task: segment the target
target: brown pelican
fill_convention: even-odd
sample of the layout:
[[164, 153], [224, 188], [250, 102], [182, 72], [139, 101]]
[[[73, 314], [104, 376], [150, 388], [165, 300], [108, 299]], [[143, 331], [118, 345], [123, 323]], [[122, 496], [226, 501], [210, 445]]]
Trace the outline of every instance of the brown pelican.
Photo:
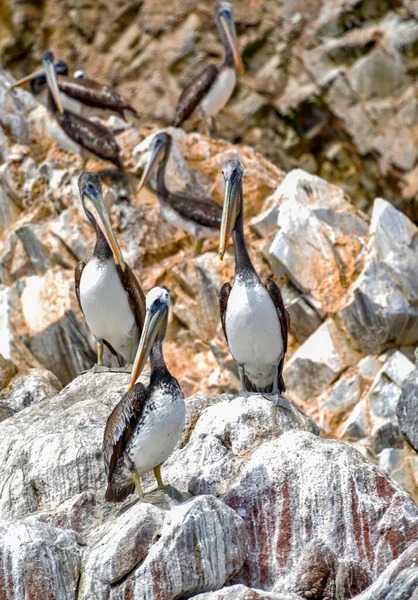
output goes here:
[[63, 108], [54, 66], [48, 53], [44, 53], [43, 62], [49, 91], [48, 98], [48, 131], [51, 136], [60, 145], [62, 149], [80, 154], [85, 162], [89, 157], [100, 158], [113, 163], [123, 172], [124, 168], [119, 152], [120, 149], [113, 135], [108, 128], [96, 122], [91, 121]]
[[46, 60], [54, 64], [55, 72], [59, 75], [58, 82], [63, 108], [86, 118], [94, 116], [104, 118], [116, 113], [125, 119], [125, 113], [129, 112], [138, 117], [135, 110], [126, 99], [106, 85], [88, 78], [84, 71], [80, 70], [76, 71], [73, 77], [68, 77], [68, 65], [62, 61], [55, 61], [52, 52], [48, 51], [43, 53], [42, 60], [44, 66], [18, 81], [10, 87], [14, 88], [20, 86], [30, 81], [31, 91], [40, 103], [47, 107], [48, 88], [45, 64]]
[[225, 253], [229, 237], [232, 233], [235, 258], [235, 276], [233, 284], [225, 283], [220, 291], [220, 307], [222, 326], [232, 356], [237, 365], [240, 379], [241, 393], [252, 392], [261, 392], [272, 393], [284, 407], [288, 402], [278, 396], [286, 390], [282, 375], [284, 358], [287, 348], [287, 339], [290, 322], [289, 315], [285, 309], [280, 291], [277, 285], [270, 279], [263, 285], [251, 262], [245, 243], [243, 224], [243, 198], [242, 183], [243, 169], [239, 161], [226, 161], [224, 169], [225, 190], [219, 254], [221, 261]]
[[[170, 299], [169, 291], [162, 286], [153, 288], [148, 294], [146, 300], [146, 317], [133, 369], [131, 382], [127, 392], [111, 414], [107, 422], [104, 435], [103, 447], [108, 484], [106, 492], [106, 499], [113, 502], [122, 500], [136, 488], [142, 500], [158, 499], [151, 495], [144, 496], [139, 478], [153, 468], [159, 489], [164, 489], [159, 466], [170, 456], [181, 437], [185, 421], [185, 407], [183, 394], [177, 381], [169, 372], [164, 361], [162, 347], [166, 331]], [[135, 383], [137, 378], [141, 373], [149, 355], [151, 366], [150, 383], [146, 389], [142, 383]], [[134, 483], [126, 487], [124, 472], [127, 468], [130, 472]]]
[[87, 323], [98, 342], [98, 365], [102, 367], [103, 344], [105, 344], [114, 355], [119, 354], [128, 364], [132, 364], [136, 353], [145, 317], [145, 297], [135, 276], [124, 260], [103, 201], [100, 177], [96, 173], [84, 172], [79, 179], [79, 192], [85, 213], [96, 233], [96, 242], [92, 258], [87, 264], [82, 261], [77, 264], [75, 270], [75, 285], [78, 301]]
[[206, 126], [206, 119], [217, 115], [227, 103], [233, 92], [236, 81], [236, 68], [240, 73], [244, 71], [238, 47], [232, 5], [228, 2], [222, 2], [217, 5], [215, 15], [217, 27], [224, 46], [224, 61], [218, 66], [211, 64], [202, 71], [185, 89], [181, 95], [177, 104], [174, 125], [178, 127], [195, 111]]
[[166, 188], [165, 173], [172, 145], [172, 138], [167, 132], [161, 132], [154, 136], [149, 159], [142, 176], [139, 187], [139, 193], [149, 179], [153, 171], [157, 168], [157, 196], [159, 200], [162, 217], [173, 226], [188, 232], [196, 240], [195, 255], [200, 253], [204, 239], [217, 237], [220, 229], [222, 216], [222, 209], [212, 198], [198, 198], [185, 193], [171, 192]]

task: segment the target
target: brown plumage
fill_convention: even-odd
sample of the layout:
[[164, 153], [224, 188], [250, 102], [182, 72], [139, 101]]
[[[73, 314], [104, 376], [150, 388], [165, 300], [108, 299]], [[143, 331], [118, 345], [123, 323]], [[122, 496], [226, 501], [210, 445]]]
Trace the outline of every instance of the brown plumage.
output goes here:
[[219, 69], [216, 65], [211, 64], [202, 71], [183, 91], [178, 101], [175, 114], [174, 125], [175, 127], [179, 127], [193, 112], [205, 96], [212, 86], [219, 74]]
[[58, 85], [61, 92], [74, 99], [88, 106], [95, 107], [114, 112], [124, 118], [124, 111], [131, 111], [137, 118], [138, 115], [136, 111], [123, 96], [119, 94], [106, 85], [90, 79], [76, 79], [61, 75], [58, 79]]
[[122, 399], [117, 405], [109, 417], [106, 424], [103, 443], [103, 448], [106, 472], [108, 483], [105, 495], [106, 499], [111, 502], [119, 502], [123, 500], [134, 491], [134, 483], [126, 484], [127, 479], [123, 472], [125, 468], [123, 458], [124, 451], [129, 440], [143, 412], [147, 396], [147, 389], [140, 383], [136, 383], [131, 392], [127, 392]]
[[107, 160], [115, 165], [123, 172], [124, 168], [120, 153], [120, 149], [113, 134], [108, 128], [101, 124], [84, 118], [76, 114], [66, 110], [63, 115], [56, 111], [54, 115], [59, 125], [68, 136], [83, 148], [89, 152], [102, 159]]

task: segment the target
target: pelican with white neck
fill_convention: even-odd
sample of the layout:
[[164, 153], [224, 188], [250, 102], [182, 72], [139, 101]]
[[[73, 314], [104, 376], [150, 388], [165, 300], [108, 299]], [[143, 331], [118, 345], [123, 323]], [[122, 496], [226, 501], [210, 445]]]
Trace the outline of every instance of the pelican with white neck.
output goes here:
[[[146, 299], [146, 317], [132, 372], [131, 382], [127, 392], [111, 414], [106, 425], [103, 446], [108, 484], [106, 494], [107, 500], [114, 502], [121, 501], [136, 488], [142, 501], [159, 501], [162, 497], [161, 490], [170, 493], [172, 488], [163, 485], [160, 469], [161, 465], [170, 455], [181, 438], [185, 421], [185, 407], [183, 394], [177, 381], [169, 372], [165, 363], [163, 353], [163, 344], [167, 327], [170, 299], [170, 294], [165, 286], [157, 286], [149, 292]], [[158, 485], [156, 493], [144, 495], [141, 484], [141, 476], [153, 469]], [[141, 382], [136, 382], [149, 357], [151, 366], [150, 382], [146, 389]], [[130, 472], [133, 483], [126, 483], [126, 471]]]

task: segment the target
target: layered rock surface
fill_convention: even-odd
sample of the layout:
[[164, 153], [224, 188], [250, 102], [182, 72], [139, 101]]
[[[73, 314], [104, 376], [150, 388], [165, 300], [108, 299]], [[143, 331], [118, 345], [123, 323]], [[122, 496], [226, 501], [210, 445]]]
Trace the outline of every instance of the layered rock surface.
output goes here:
[[[418, 539], [418, 507], [403, 489], [347, 443], [319, 438], [316, 425], [296, 409], [279, 408], [261, 395], [250, 398], [199, 394], [186, 400], [187, 421], [182, 442], [162, 468], [163, 478], [190, 498], [182, 503], [169, 499], [158, 505], [140, 503], [133, 494], [120, 505], [111, 505], [104, 500], [105, 478], [101, 448], [103, 432], [108, 413], [121, 396], [129, 378], [128, 374], [86, 374], [76, 379], [59, 394], [36, 403], [0, 423], [1, 494], [0, 555], [0, 588], [5, 598], [35, 598], [41, 589], [46, 598], [174, 599], [191, 597], [201, 592], [215, 592], [207, 598], [323, 598], [338, 599], [353, 597], [377, 581], [404, 581], [400, 575], [412, 559]], [[149, 477], [147, 487], [155, 485]]]
[[[237, 2], [234, 7], [239, 41], [246, 71], [227, 107], [219, 117], [217, 130], [221, 137], [251, 145], [286, 171], [297, 166], [341, 185], [364, 210], [378, 195], [396, 203], [416, 219], [416, 207], [410, 200], [416, 198], [418, 146], [416, 139], [418, 120], [415, 77], [418, 31], [416, 2], [412, 0], [349, 0], [292, 0], [282, 3], [271, 0]], [[49, 47], [60, 58], [69, 62], [71, 72], [83, 67], [91, 77], [110, 83], [127, 96], [138, 111], [143, 122], [165, 126], [172, 123], [176, 103], [181, 91], [207, 63], [221, 60], [222, 48], [213, 15], [217, 0], [201, 3], [184, 0], [175, 0], [168, 11], [164, 3], [154, 0], [107, 3], [73, 2], [68, 6], [45, 0], [41, 7], [13, 0], [6, 0], [0, 14], [0, 63], [18, 78], [38, 67], [41, 52]], [[17, 130], [19, 123], [5, 115], [1, 117], [2, 128]]]

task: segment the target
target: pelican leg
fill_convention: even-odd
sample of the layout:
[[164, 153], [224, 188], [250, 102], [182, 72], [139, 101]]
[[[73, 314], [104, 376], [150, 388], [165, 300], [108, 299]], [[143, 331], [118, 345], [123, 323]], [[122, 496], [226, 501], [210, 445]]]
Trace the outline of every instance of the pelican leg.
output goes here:
[[246, 397], [246, 398], [252, 395], [251, 392], [246, 391], [245, 382], [245, 369], [243, 365], [237, 365], [240, 382], [240, 390], [237, 396], [238, 397]]
[[164, 494], [161, 490], [157, 489], [157, 490], [147, 494], [144, 494], [143, 490], [141, 485], [140, 476], [136, 470], [132, 470], [132, 479], [141, 502], [150, 503], [161, 503], [165, 501]]
[[157, 481], [158, 488], [164, 488], [164, 485], [161, 474], [161, 465], [158, 465], [153, 469], [154, 475]]
[[210, 137], [210, 129], [208, 123], [206, 119], [202, 119], [201, 121], [204, 135], [207, 137]]
[[279, 365], [275, 364], [276, 365], [272, 365], [272, 369], [271, 369], [273, 380], [272, 392], [269, 394], [263, 394], [264, 397], [272, 401], [275, 406], [280, 406], [287, 409], [292, 412], [293, 412], [290, 404], [288, 400], [282, 396], [280, 391], [278, 387]]
[[104, 345], [102, 340], [100, 340], [96, 342], [97, 352], [97, 365], [100, 366], [104, 366], [103, 357], [104, 349]]
[[197, 239], [195, 242], [194, 255], [195, 257], [201, 254], [202, 249], [203, 245], [203, 239]]

